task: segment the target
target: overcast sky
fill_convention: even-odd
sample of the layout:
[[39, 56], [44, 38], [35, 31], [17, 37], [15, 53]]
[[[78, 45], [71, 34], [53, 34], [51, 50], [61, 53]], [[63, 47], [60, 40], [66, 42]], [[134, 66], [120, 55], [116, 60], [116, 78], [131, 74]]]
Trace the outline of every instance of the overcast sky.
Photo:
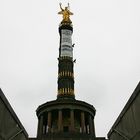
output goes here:
[[71, 10], [74, 14], [71, 18], [73, 22], [73, 26], [74, 30], [73, 35], [73, 43], [75, 43], [74, 53], [74, 57], [77, 61], [74, 67], [75, 75], [75, 93], [76, 99], [83, 100], [93, 105], [96, 109], [95, 123], [96, 133], [97, 136], [105, 136], [110, 129], [140, 80], [140, 0], [60, 0], [1, 0], [0, 3], [0, 87], [9, 101], [20, 120], [30, 136], [36, 136], [37, 124], [36, 110], [38, 106], [48, 101], [56, 99], [57, 91], [58, 52], [59, 44], [59, 38], [58, 27], [62, 18], [61, 15], [57, 15], [59, 8], [59, 2], [62, 2], [65, 7], [69, 1]]

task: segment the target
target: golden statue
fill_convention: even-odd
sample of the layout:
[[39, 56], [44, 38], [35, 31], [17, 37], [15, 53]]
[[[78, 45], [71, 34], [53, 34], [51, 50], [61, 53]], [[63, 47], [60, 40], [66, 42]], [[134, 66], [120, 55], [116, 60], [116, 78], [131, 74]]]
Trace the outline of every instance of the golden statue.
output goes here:
[[72, 14], [74, 13], [70, 12], [69, 7], [69, 2], [68, 4], [67, 8], [66, 6], [64, 10], [62, 7], [62, 4], [61, 3], [59, 4], [60, 6], [61, 11], [59, 12], [58, 13], [58, 14], [62, 14], [63, 15], [63, 19], [62, 22], [64, 22], [71, 23], [70, 16], [70, 15], [74, 15]]

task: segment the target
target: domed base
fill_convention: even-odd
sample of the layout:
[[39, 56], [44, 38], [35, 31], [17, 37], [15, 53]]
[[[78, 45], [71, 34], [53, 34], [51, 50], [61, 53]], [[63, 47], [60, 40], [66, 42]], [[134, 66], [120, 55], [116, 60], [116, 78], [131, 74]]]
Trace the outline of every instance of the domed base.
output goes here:
[[94, 121], [95, 112], [95, 108], [91, 105], [85, 102], [73, 99], [67, 98], [62, 98], [64, 99], [59, 98], [59, 99], [52, 101], [46, 103], [38, 107], [37, 111], [38, 121], [39, 119], [38, 128], [38, 137], [50, 137], [59, 135], [64, 136], [78, 136], [82, 137], [85, 136], [88, 138], [92, 137], [95, 138]]

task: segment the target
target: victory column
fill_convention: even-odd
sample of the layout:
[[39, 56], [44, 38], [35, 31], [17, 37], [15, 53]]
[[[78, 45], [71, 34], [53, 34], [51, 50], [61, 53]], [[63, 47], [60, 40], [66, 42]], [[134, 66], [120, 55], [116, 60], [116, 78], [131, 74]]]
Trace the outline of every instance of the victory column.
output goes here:
[[37, 136], [38, 140], [59, 140], [57, 139], [64, 140], [75, 140], [73, 139], [80, 140], [94, 140], [96, 139], [95, 134], [94, 124], [95, 108], [91, 105], [83, 101], [77, 100], [75, 99], [74, 86], [74, 72], [73, 68], [74, 64], [73, 57], [73, 53], [72, 36], [73, 30], [72, 21], [70, 20], [70, 16], [74, 14], [68, 9], [70, 9], [69, 5], [63, 9], [61, 4], [60, 2], [60, 7], [61, 11], [57, 13], [62, 15], [63, 18], [59, 26], [59, 30], [60, 40], [59, 48], [58, 69], [58, 88], [57, 99], [52, 101], [47, 102], [39, 106], [36, 111], [38, 119], [38, 129]]

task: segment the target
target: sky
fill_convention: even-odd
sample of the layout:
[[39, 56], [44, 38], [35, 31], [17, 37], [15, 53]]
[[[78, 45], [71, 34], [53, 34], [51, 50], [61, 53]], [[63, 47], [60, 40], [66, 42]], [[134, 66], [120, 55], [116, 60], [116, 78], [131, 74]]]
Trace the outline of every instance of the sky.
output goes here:
[[74, 58], [76, 62], [74, 66], [75, 84], [75, 93], [76, 99], [85, 101], [91, 104], [96, 108], [95, 125], [96, 135], [105, 137], [131, 95], [136, 87], [140, 79], [140, 15], [139, 0], [79, 0], [26, 0], [22, 1], [18, 0], [1, 0], [0, 3], [0, 80], [0, 87], [4, 93], [30, 137], [35, 137], [37, 130], [37, 121], [36, 110], [38, 106], [48, 101], [56, 99], [57, 93], [58, 50], [59, 46], [59, 39], [58, 26], [62, 19], [61, 15], [56, 14], [60, 11], [59, 2], [62, 2], [63, 7], [70, 3], [70, 9], [74, 14], [71, 18], [73, 25], [73, 32], [72, 39], [75, 44], [74, 51]]

